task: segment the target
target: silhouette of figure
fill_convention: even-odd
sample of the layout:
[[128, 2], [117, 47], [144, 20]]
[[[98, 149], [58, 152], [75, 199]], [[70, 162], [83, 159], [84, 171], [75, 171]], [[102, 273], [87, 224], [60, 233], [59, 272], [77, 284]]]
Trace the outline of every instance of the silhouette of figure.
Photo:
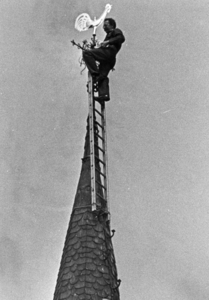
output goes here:
[[[83, 50], [83, 59], [85, 62], [87, 67], [93, 78], [93, 82], [98, 82], [98, 97], [94, 97], [95, 100], [102, 101], [110, 101], [109, 84], [109, 78], [107, 77], [111, 69], [115, 66], [116, 60], [116, 56], [121, 48], [122, 44], [125, 40], [125, 38], [121, 30], [116, 27], [116, 23], [114, 19], [110, 18], [105, 18], [103, 28], [106, 33], [107, 33], [105, 38], [103, 42], [101, 43], [99, 48], [95, 48], [86, 50]], [[96, 62], [99, 62], [99, 66], [97, 66]]]

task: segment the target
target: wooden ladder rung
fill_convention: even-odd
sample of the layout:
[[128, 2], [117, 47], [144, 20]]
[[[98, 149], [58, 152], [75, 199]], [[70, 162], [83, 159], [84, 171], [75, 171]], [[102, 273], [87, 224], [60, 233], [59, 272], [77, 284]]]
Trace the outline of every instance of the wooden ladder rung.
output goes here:
[[95, 194], [103, 200], [107, 202], [107, 200], [98, 193]]
[[94, 109], [95, 113], [96, 111], [103, 119], [103, 114], [100, 112], [95, 108]]
[[96, 180], [96, 183], [100, 185], [105, 191], [106, 189], [106, 187]]
[[96, 133], [94, 134], [101, 139], [103, 142], [104, 140], [104, 138], [103, 138], [99, 135]]
[[106, 175], [96, 168], [95, 169], [96, 171], [105, 178], [106, 178]]
[[95, 158], [105, 166], [106, 165], [105, 162], [100, 159], [100, 158], [95, 155]]
[[103, 131], [104, 129], [104, 128], [99, 122], [95, 121], [95, 125], [96, 124], [101, 128], [102, 128]]
[[101, 152], [105, 153], [105, 151], [99, 146], [95, 144], [95, 148], [96, 146]]

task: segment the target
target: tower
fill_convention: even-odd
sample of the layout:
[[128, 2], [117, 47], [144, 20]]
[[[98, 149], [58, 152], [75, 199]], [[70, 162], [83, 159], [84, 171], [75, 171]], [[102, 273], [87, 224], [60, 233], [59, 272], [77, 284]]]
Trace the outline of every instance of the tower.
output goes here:
[[106, 123], [105, 102], [96, 103], [94, 99], [94, 93], [97, 92], [97, 84], [93, 83], [92, 77], [88, 73], [88, 82], [87, 86], [89, 103], [89, 111], [87, 121], [87, 128], [81, 172], [65, 242], [53, 300], [119, 300], [119, 289], [120, 281], [118, 278], [112, 240], [115, 231], [110, 229], [110, 220], [108, 186], [107, 157], [106, 128]]

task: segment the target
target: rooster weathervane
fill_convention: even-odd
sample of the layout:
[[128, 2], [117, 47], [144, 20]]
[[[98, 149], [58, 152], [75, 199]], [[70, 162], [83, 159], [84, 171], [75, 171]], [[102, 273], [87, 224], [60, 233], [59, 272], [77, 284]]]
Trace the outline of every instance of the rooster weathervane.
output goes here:
[[107, 14], [108, 13], [110, 12], [112, 5], [108, 4], [106, 4], [104, 12], [101, 15], [97, 20], [95, 16], [94, 20], [93, 21], [87, 13], [83, 13], [79, 15], [76, 19], [75, 24], [75, 28], [79, 31], [85, 31], [91, 28], [93, 28], [93, 34], [94, 36], [96, 34], [96, 30], [103, 22]]
[[93, 42], [89, 43], [85, 40], [83, 41], [83, 45], [79, 44], [81, 43], [77, 43], [73, 40], [70, 42], [74, 45], [73, 46], [75, 45], [80, 49], [84, 50], [88, 48], [94, 48], [96, 45], [98, 41], [96, 41], [96, 30], [104, 21], [106, 17], [107, 13], [109, 13], [112, 7], [112, 5], [108, 4], [106, 4], [104, 12], [101, 15], [97, 20], [95, 16], [93, 21], [87, 13], [83, 13], [79, 15], [76, 19], [75, 24], [75, 29], [76, 29], [81, 32], [81, 31], [85, 31], [91, 28], [93, 28], [93, 34], [92, 41]]

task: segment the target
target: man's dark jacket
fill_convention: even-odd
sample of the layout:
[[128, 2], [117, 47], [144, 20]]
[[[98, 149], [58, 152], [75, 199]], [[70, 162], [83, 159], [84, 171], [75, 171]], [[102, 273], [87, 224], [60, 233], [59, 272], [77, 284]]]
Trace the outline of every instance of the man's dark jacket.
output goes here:
[[114, 48], [115, 50], [115, 56], [121, 48], [122, 43], [125, 41], [125, 38], [121, 30], [117, 28], [115, 29], [114, 29], [106, 35], [105, 39], [103, 40], [105, 41], [109, 41], [108, 45], [106, 46], [109, 47]]

